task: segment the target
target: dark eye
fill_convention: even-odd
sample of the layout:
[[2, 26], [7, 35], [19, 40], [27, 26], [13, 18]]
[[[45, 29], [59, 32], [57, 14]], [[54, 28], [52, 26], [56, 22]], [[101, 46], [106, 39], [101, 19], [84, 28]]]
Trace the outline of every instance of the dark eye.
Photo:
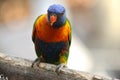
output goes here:
[[62, 17], [64, 13], [60, 13], [60, 14]]

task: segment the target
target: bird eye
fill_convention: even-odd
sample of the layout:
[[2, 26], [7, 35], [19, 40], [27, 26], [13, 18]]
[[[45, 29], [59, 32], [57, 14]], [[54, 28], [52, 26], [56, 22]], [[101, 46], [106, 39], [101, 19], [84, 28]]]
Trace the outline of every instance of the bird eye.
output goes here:
[[64, 13], [60, 13], [60, 14], [62, 17]]

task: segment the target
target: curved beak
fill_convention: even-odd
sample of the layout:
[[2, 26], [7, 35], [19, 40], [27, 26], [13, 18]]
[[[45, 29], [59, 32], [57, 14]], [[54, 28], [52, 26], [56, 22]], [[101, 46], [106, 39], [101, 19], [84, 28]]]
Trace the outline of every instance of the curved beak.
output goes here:
[[57, 17], [55, 14], [51, 14], [53, 15], [50, 15], [50, 21], [51, 27], [55, 21], [56, 23]]

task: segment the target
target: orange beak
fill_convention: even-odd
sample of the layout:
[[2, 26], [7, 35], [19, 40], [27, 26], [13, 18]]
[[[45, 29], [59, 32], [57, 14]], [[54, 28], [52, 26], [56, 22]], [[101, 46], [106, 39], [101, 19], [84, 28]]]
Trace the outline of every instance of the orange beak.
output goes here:
[[50, 17], [50, 21], [51, 27], [55, 21], [56, 23], [57, 17], [56, 15], [51, 15]]

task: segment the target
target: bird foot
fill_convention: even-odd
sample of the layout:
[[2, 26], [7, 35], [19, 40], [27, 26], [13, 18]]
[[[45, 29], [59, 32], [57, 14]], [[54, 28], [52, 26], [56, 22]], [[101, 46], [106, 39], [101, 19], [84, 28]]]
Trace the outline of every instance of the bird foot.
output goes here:
[[40, 62], [40, 58], [36, 58], [33, 62], [31, 66], [33, 68], [36, 63], [37, 67], [39, 67]]
[[62, 68], [66, 68], [67, 66], [66, 65], [62, 63], [63, 64], [59, 64], [56, 69], [55, 72], [59, 74], [61, 72]]

